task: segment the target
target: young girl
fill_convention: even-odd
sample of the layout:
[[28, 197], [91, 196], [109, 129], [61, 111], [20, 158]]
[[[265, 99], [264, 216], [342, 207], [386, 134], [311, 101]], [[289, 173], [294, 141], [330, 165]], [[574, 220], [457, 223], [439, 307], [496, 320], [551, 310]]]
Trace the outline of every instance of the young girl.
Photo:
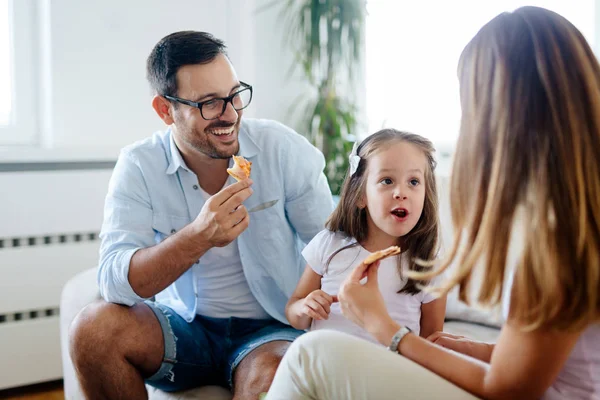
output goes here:
[[438, 204], [434, 171], [435, 166], [432, 143], [420, 136], [386, 128], [365, 139], [350, 155], [350, 170], [343, 187], [339, 204], [327, 222], [327, 229], [317, 234], [302, 253], [308, 264], [294, 293], [286, 306], [286, 316], [295, 329], [306, 329], [312, 326], [313, 330], [325, 328], [343, 331], [373, 341], [367, 332], [343, 316], [336, 298], [341, 283], [351, 271], [372, 253], [397, 244], [401, 249], [401, 254], [381, 261], [379, 275], [386, 306], [395, 321], [409, 327], [412, 331], [425, 337], [442, 329], [445, 312], [445, 298], [437, 298], [420, 290], [415, 281], [406, 278], [406, 270], [420, 271], [415, 259], [431, 260], [436, 256], [438, 233]]

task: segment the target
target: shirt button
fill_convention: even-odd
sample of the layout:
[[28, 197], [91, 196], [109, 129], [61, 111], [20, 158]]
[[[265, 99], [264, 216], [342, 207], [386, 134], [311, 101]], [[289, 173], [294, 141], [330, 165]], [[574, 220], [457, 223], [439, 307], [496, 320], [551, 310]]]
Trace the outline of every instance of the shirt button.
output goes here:
[[174, 230], [173, 228], [171, 231], [172, 234], [176, 232], [175, 228]]
[[200, 189], [199, 188], [198, 185], [193, 185], [193, 189], [196, 190]]

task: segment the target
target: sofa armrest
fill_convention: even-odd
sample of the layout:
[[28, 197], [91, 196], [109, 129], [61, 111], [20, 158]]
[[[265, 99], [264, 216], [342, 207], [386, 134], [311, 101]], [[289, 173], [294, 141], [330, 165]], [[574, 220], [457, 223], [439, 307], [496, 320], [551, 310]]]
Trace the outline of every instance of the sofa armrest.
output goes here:
[[60, 333], [65, 399], [84, 399], [79, 386], [69, 352], [69, 337], [68, 339], [69, 328], [76, 315], [87, 305], [100, 298], [99, 290], [96, 281], [97, 268], [91, 268], [76, 275], [67, 282], [63, 288], [61, 297], [60, 308]]
[[[60, 333], [63, 368], [64, 390], [65, 398], [69, 400], [81, 400], [85, 398], [80, 388], [69, 353], [68, 333], [70, 325], [78, 313], [87, 305], [101, 298], [96, 281], [97, 267], [82, 272], [71, 278], [63, 288], [60, 306]], [[168, 393], [148, 387], [149, 400], [183, 400], [200, 398], [207, 400], [231, 400], [231, 393], [222, 387], [214, 386], [207, 386], [174, 393]]]

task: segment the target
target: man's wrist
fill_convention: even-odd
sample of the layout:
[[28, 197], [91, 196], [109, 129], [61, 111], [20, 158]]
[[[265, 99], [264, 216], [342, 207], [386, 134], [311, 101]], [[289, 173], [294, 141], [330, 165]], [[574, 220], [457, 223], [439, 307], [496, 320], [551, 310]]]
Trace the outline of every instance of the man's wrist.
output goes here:
[[184, 240], [185, 252], [190, 254], [193, 259], [197, 260], [209, 250], [212, 248], [212, 247], [204, 237], [201, 231], [199, 231], [191, 224], [181, 230], [179, 234], [183, 234], [185, 238]]

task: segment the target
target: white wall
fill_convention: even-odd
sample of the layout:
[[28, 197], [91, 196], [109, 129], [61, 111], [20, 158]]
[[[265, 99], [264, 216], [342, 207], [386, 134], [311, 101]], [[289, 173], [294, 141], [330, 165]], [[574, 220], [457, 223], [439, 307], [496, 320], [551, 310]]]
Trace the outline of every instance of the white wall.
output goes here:
[[[244, 41], [242, 46], [254, 46], [254, 71], [255, 95], [259, 105], [255, 110], [255, 116], [262, 118], [271, 118], [287, 124], [303, 134], [304, 127], [298, 124], [297, 103], [299, 96], [306, 94], [310, 87], [305, 81], [300, 67], [290, 76], [290, 68], [294, 60], [293, 50], [289, 46], [284, 44], [284, 27], [279, 6], [264, 8], [268, 5], [272, 4], [274, 0], [255, 0], [250, 16], [254, 21], [254, 36], [251, 41]], [[288, 1], [280, 1], [282, 5]]]
[[229, 54], [241, 79], [250, 83], [256, 88], [252, 106], [244, 113], [248, 116], [272, 118], [291, 123], [287, 115], [288, 107], [302, 86], [301, 82], [290, 83], [286, 75], [293, 55], [282, 48], [281, 24], [277, 23], [278, 11], [273, 8], [257, 12], [269, 0], [127, 0], [80, 1], [68, 0], [38, 0], [37, 5], [38, 89], [39, 93], [36, 119], [39, 127], [35, 147], [13, 147], [0, 152], [0, 161], [71, 160], [114, 159], [121, 147], [165, 127], [150, 106], [151, 94], [145, 76], [145, 61], [153, 46], [164, 36], [172, 32], [186, 29], [207, 31], [224, 40], [229, 48]]

